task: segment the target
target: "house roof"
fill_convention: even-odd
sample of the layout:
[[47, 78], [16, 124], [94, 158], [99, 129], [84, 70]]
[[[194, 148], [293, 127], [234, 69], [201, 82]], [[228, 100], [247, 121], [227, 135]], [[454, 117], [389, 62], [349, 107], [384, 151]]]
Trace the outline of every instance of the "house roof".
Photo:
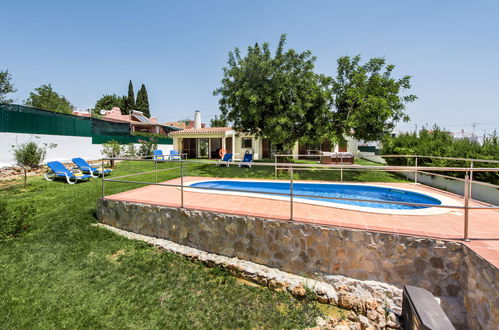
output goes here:
[[234, 130], [230, 127], [207, 127], [209, 128], [191, 129], [187, 129], [179, 131], [171, 132], [172, 135], [195, 134], [208, 134], [219, 133], [223, 133], [227, 131], [231, 131]]
[[[171, 122], [166, 122], [166, 125], [171, 126], [177, 127], [183, 129], [193, 129], [194, 127], [194, 120], [190, 120], [187, 122], [183, 121]], [[206, 125], [205, 123], [201, 123], [201, 127], [205, 129]]]

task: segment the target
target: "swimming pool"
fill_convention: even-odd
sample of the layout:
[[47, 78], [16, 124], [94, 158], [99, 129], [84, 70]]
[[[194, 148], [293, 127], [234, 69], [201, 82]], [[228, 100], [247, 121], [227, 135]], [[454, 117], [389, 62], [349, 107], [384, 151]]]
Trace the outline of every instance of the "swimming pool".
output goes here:
[[[441, 213], [446, 210], [433, 207], [404, 205], [389, 203], [378, 203], [369, 201], [415, 203], [433, 205], [442, 205], [441, 199], [434, 196], [413, 191], [376, 185], [305, 182], [295, 182], [293, 186], [293, 195], [303, 195], [293, 199], [298, 202], [356, 210], [379, 213], [414, 214], [430, 214]], [[218, 179], [216, 180], [205, 180], [192, 183], [188, 186], [200, 192], [231, 194], [253, 197], [259, 197], [284, 200], [289, 200], [290, 182], [282, 182], [259, 180], [230, 180]], [[336, 198], [359, 199], [359, 201], [336, 199]], [[432, 212], [416, 212], [420, 210], [432, 210]], [[334, 199], [325, 199], [319, 197], [330, 197]], [[215, 188], [214, 190], [201, 188]]]

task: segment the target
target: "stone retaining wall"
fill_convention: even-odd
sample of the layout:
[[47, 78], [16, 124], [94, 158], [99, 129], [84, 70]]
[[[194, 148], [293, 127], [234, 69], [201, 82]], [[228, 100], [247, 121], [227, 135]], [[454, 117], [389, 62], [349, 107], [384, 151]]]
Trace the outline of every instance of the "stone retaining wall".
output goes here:
[[453, 322], [460, 327], [466, 323], [469, 327], [487, 329], [499, 324], [499, 314], [493, 306], [499, 305], [496, 282], [499, 278], [499, 273], [497, 269], [460, 243], [392, 234], [331, 227], [242, 216], [107, 200], [98, 201], [97, 216], [102, 223], [137, 233], [161, 238], [209, 252], [250, 261], [300, 275], [313, 276], [341, 275], [361, 280], [376, 280], [400, 287], [406, 284], [422, 287], [442, 298], [442, 306]]

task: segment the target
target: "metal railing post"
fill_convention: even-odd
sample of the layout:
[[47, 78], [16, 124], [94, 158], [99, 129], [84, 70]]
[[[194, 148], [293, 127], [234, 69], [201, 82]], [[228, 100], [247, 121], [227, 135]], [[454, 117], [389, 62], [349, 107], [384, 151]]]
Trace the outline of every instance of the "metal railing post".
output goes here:
[[418, 183], [418, 179], [417, 177], [418, 173], [417, 169], [418, 163], [418, 157], [415, 157], [415, 174], [414, 183], [416, 184]]
[[469, 175], [467, 171], [465, 175], [464, 192], [464, 241], [470, 241], [469, 236], [468, 238], [469, 222]]
[[340, 170], [340, 181], [343, 182], [343, 166], [342, 161], [343, 157], [340, 156], [340, 167], [341, 165]]
[[101, 189], [102, 197], [103, 199], [105, 195], [104, 178], [104, 160], [105, 159], [101, 158]]
[[[187, 172], [188, 168], [188, 164], [186, 164], [185, 170], [185, 174], [183, 174], [187, 176], [188, 174], [188, 170]], [[181, 158], [181, 163], [183, 161]], [[186, 159], [184, 160], [187, 160], [187, 156]]]
[[274, 165], [275, 169], [275, 179], [277, 179], [277, 157], [278, 156], [274, 155], [275, 160], [274, 164], [275, 162], [275, 167]]
[[[472, 199], [472, 195], [473, 181], [473, 171], [470, 171], [470, 175], [469, 190], [469, 198]], [[474, 167], [474, 163], [475, 162], [471, 161], [470, 166], [471, 169], [475, 168]]]
[[290, 220], [293, 220], [293, 166], [291, 166], [290, 177]]
[[158, 183], [158, 163], [155, 159], [154, 164], [155, 162], [155, 182]]
[[184, 206], [184, 193], [183, 174], [183, 162], [181, 159], [180, 162], [181, 182], [181, 206], [179, 207], [183, 208]]

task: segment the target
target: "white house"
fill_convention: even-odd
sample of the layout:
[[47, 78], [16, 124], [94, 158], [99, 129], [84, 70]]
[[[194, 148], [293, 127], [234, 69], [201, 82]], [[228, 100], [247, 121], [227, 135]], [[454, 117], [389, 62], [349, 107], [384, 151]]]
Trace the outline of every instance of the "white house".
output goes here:
[[[173, 139], [173, 148], [178, 151], [187, 155], [187, 158], [196, 158], [219, 159], [220, 150], [223, 149], [228, 153], [232, 153], [236, 160], [243, 158], [245, 153], [252, 153], [255, 160], [264, 159], [271, 159], [276, 152], [281, 149], [279, 145], [272, 143], [269, 139], [263, 138], [256, 138], [255, 136], [237, 132], [230, 127], [201, 127], [201, 114], [197, 110], [195, 114], [194, 128], [177, 131], [169, 133]], [[337, 145], [331, 146], [328, 141], [317, 144], [302, 144], [296, 143], [292, 151], [293, 155], [316, 155], [322, 152], [346, 152], [357, 153], [357, 141], [349, 138], [346, 146], [341, 146]]]

